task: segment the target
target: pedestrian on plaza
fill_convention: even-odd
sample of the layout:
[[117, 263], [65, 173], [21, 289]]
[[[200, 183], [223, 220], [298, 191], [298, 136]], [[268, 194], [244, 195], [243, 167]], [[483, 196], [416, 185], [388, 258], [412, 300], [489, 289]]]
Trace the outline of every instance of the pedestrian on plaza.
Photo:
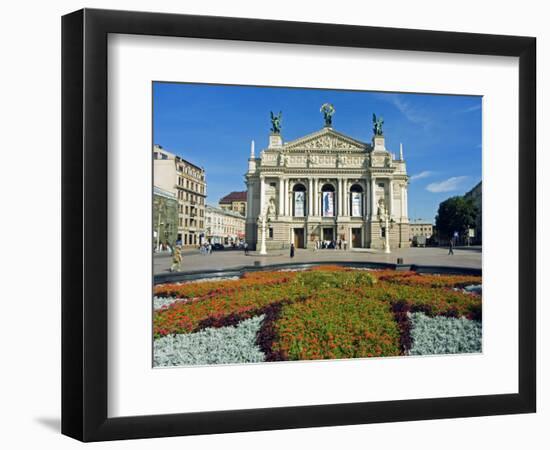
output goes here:
[[181, 270], [182, 255], [181, 254], [181, 248], [180, 246], [176, 246], [173, 252], [173, 262], [170, 268], [170, 272], [173, 272], [177, 270]]
[[453, 239], [452, 237], [449, 241], [449, 248], [448, 255], [454, 255], [453, 247], [454, 247]]
[[340, 238], [338, 241], [338, 246], [339, 250], [342, 250], [342, 241]]
[[208, 246], [208, 254], [212, 254], [212, 249], [213, 247], [211, 243], [209, 243]]
[[295, 248], [294, 243], [291, 243], [290, 250], [290, 258], [293, 258], [295, 253]]
[[249, 254], [248, 243], [246, 242], [245, 241], [243, 246], [244, 250], [244, 254], [247, 255]]
[[347, 239], [346, 241], [344, 238], [343, 243], [344, 250], [347, 250]]

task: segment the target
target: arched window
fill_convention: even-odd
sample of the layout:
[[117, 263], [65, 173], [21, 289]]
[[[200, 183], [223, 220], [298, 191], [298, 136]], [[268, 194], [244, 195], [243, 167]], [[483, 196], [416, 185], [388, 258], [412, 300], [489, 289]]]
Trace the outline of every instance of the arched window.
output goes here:
[[293, 215], [296, 217], [304, 217], [306, 209], [306, 187], [302, 184], [296, 184], [293, 188]]
[[350, 215], [353, 217], [361, 217], [363, 214], [363, 188], [358, 184], [353, 184], [350, 189]]
[[323, 185], [321, 190], [322, 196], [322, 209], [321, 207], [322, 216], [329, 217], [334, 217], [335, 213], [335, 189], [332, 184], [326, 183], [328, 184]]

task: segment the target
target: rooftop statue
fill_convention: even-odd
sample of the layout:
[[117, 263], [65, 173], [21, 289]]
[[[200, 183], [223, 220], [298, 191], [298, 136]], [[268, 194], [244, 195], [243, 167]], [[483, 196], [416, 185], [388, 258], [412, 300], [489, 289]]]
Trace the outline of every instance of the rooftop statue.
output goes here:
[[274, 134], [280, 134], [282, 126], [282, 111], [281, 113], [280, 111], [278, 115], [273, 114], [273, 112], [271, 112], [271, 124], [272, 124], [271, 128], [271, 132]]
[[378, 119], [374, 113], [373, 114], [373, 131], [375, 136], [383, 136], [383, 132], [382, 128], [384, 123], [383, 117], [381, 115]]
[[320, 112], [323, 113], [325, 123], [325, 127], [331, 127], [332, 125], [332, 117], [335, 113], [335, 109], [333, 105], [329, 103], [324, 103], [321, 107]]

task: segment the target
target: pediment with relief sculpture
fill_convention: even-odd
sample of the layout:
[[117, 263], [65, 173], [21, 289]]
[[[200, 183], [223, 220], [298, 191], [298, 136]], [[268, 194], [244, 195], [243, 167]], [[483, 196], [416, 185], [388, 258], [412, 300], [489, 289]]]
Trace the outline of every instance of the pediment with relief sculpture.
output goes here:
[[284, 148], [288, 150], [345, 150], [366, 151], [368, 148], [367, 144], [359, 141], [328, 128], [322, 130], [287, 143], [285, 143]]

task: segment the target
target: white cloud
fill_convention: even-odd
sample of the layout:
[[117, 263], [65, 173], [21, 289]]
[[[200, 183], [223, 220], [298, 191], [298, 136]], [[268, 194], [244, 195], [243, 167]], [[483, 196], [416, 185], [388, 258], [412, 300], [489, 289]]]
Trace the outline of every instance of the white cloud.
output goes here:
[[466, 113], [478, 111], [481, 109], [481, 104], [478, 104], [464, 109], [459, 112], [464, 113]]
[[429, 192], [435, 193], [456, 191], [460, 189], [465, 181], [466, 181], [471, 177], [467, 176], [459, 176], [455, 177], [451, 177], [447, 179], [442, 181], [429, 184], [426, 188]]
[[409, 177], [409, 181], [413, 181], [429, 177], [429, 176], [433, 175], [433, 172], [431, 171], [423, 171], [419, 173], [411, 176]]
[[395, 95], [391, 95], [389, 98], [391, 103], [412, 123], [424, 126], [425, 128], [429, 127], [432, 123], [432, 121], [426, 114], [414, 107], [408, 102], [404, 100], [401, 96]]

